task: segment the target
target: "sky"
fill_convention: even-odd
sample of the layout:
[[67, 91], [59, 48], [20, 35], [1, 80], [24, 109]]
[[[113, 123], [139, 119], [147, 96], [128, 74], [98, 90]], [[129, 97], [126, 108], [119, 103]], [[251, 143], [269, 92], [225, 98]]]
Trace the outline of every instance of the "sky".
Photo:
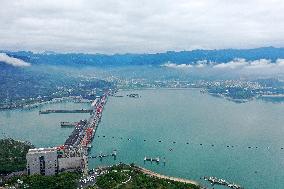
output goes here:
[[184, 50], [203, 49], [246, 48], [252, 48], [268, 46], [284, 47], [284, 0], [278, 0], [118, 0], [78, 0], [74, 1], [68, 0], [0, 0], [0, 50], [29, 50], [37, 52], [45, 51], [103, 53], [107, 54], [120, 53], [148, 53], [163, 52], [171, 50], [178, 51]]

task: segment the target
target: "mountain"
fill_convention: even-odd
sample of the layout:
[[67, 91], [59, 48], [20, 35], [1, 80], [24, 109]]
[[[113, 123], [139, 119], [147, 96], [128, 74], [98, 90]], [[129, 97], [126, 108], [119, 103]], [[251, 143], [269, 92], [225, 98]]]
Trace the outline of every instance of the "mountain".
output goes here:
[[15, 52], [0, 50], [10, 56], [21, 59], [27, 62], [34, 64], [66, 65], [67, 66], [97, 66], [101, 67], [110, 66], [118, 66], [141, 65], [148, 65], [159, 66], [164, 63], [169, 61], [178, 64], [194, 64], [198, 61], [206, 60], [210, 62], [227, 62], [232, 60], [236, 58], [243, 58], [248, 60], [269, 59], [273, 61], [279, 58], [284, 58], [284, 48], [262, 47], [263, 48], [247, 49], [233, 49], [211, 50], [203, 50], [181, 51], [180, 52], [170, 51], [162, 53], [148, 54], [115, 54], [111, 55], [99, 54], [70, 53], [57, 53], [53, 52], [35, 53], [28, 51], [21, 51]]

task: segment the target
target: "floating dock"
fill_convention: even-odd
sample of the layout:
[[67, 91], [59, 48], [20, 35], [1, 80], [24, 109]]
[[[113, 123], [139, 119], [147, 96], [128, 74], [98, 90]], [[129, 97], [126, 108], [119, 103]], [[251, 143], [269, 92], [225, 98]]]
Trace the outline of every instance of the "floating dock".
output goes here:
[[154, 158], [150, 158], [145, 156], [144, 159], [144, 161], [147, 161], [159, 163], [160, 162], [160, 158], [158, 157]]
[[105, 157], [111, 157], [112, 156], [116, 158], [117, 154], [117, 150], [113, 150], [113, 152], [109, 154], [103, 154], [101, 151], [99, 155], [91, 156], [88, 157], [93, 159], [97, 158], [100, 158], [101, 159]]
[[126, 95], [131, 98], [138, 98], [142, 97], [138, 94], [134, 93]]
[[78, 122], [60, 122], [61, 127], [74, 127], [80, 123]]

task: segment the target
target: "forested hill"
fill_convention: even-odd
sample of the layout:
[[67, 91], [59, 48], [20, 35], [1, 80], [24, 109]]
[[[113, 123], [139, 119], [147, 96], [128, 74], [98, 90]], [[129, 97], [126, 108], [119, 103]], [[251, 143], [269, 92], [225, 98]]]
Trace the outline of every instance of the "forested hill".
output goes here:
[[27, 51], [12, 52], [10, 51], [0, 51], [5, 53], [10, 56], [24, 60], [33, 64], [44, 64], [59, 65], [78, 66], [82, 65], [95, 66], [114, 66], [137, 65], [156, 65], [158, 66], [164, 63], [169, 61], [178, 64], [196, 64], [197, 61], [207, 60], [209, 62], [227, 62], [233, 59], [238, 58], [243, 58], [248, 60], [269, 59], [273, 61], [279, 58], [284, 58], [284, 48], [264, 47], [263, 48], [247, 49], [234, 49], [212, 50], [204, 50], [182, 51], [178, 52], [170, 51], [162, 53], [148, 54], [115, 54], [111, 55], [97, 54], [71, 53], [57, 53], [53, 52], [41, 53], [35, 53]]

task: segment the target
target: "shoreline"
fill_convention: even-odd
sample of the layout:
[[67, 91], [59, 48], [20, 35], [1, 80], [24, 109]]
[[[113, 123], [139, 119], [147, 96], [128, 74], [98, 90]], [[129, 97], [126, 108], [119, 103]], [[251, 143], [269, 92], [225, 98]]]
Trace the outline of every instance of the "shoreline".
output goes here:
[[[78, 98], [78, 96], [65, 96], [58, 98], [54, 98], [50, 100], [23, 105], [21, 104], [16, 106], [10, 107], [0, 107], [0, 111], [18, 110], [22, 110], [31, 109], [46, 105], [47, 104], [60, 103], [66, 101], [74, 102], [79, 103], [90, 103], [90, 100], [86, 99]], [[214, 97], [220, 98], [236, 103], [244, 103], [249, 102], [253, 100], [270, 98], [277, 99], [284, 98], [284, 94], [276, 95], [261, 95], [246, 99], [236, 99], [216, 93], [205, 92], [205, 94], [207, 94]], [[123, 88], [117, 89], [118, 92], [123, 91], [132, 91], [161, 90], [202, 90], [206, 88], [202, 87], [176, 87], [178, 88], [172, 87], [158, 87], [156, 88], [137, 88], [129, 89]]]
[[197, 181], [188, 179], [175, 177], [169, 176], [154, 172], [145, 168], [135, 165], [134, 168], [135, 169], [142, 172], [143, 173], [150, 176], [162, 179], [165, 179], [178, 182], [200, 186], [200, 185]]
[[149, 90], [191, 90], [204, 89], [201, 87], [186, 87], [184, 88], [180, 87], [182, 88], [178, 88], [168, 87], [170, 88], [164, 87], [160, 87], [162, 88], [142, 88], [126, 89], [118, 89], [118, 91], [134, 91]]
[[0, 113], [1, 111], [18, 110], [30, 110], [36, 108], [41, 107], [48, 104], [53, 104], [65, 102], [83, 103], [91, 103], [90, 100], [86, 99], [82, 99], [71, 96], [65, 96], [67, 97], [55, 98], [54, 98], [50, 100], [39, 102], [35, 102], [30, 104], [22, 105], [18, 105], [14, 107], [2, 108], [0, 106]]

